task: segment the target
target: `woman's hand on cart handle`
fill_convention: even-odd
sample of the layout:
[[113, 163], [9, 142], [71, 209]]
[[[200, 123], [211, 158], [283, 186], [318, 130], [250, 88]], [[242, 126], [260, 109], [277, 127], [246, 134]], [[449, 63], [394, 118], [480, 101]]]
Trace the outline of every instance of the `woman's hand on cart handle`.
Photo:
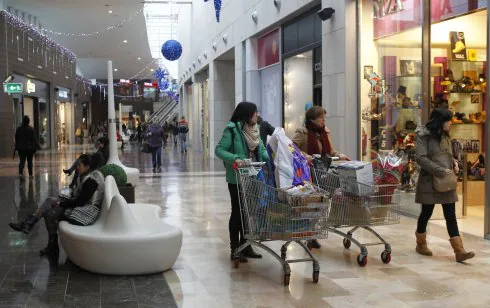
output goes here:
[[[338, 159], [344, 161], [351, 161], [351, 160], [347, 155], [343, 154], [339, 154]], [[332, 156], [332, 160], [336, 160], [333, 158]]]

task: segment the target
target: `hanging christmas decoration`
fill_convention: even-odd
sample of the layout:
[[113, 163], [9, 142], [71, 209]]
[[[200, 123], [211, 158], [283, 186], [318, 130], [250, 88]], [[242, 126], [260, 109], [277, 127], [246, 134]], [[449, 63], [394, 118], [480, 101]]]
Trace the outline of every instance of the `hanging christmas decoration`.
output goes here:
[[172, 61], [178, 60], [182, 54], [182, 50], [183, 52], [182, 46], [178, 41], [174, 40], [167, 40], [163, 45], [161, 50], [162, 54], [167, 60]]
[[158, 81], [158, 86], [161, 91], [164, 91], [168, 89], [169, 85], [169, 83], [167, 79], [169, 78], [169, 74], [166, 68], [159, 68], [155, 71], [154, 75], [155, 77]]
[[217, 22], [220, 22], [220, 17], [222, 2], [222, 0], [214, 0], [215, 11], [216, 15]]

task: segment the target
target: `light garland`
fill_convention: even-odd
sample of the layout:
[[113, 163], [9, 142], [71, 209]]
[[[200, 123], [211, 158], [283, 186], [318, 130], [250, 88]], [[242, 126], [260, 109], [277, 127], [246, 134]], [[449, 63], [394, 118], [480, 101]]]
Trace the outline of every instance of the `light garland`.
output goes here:
[[56, 43], [51, 39], [45, 35], [41, 33], [38, 29], [32, 27], [21, 20], [15, 16], [4, 10], [0, 11], [0, 15], [4, 17], [8, 25], [9, 25], [18, 30], [23, 32], [28, 35], [28, 36], [50, 48], [57, 49], [62, 56], [66, 56], [70, 61], [76, 61], [76, 56], [73, 52], [66, 48]]
[[132, 20], [142, 14], [144, 10], [144, 8], [142, 8], [127, 18], [122, 20], [122, 21], [117, 24], [91, 32], [87, 32], [85, 33], [81, 32], [71, 33], [54, 31], [46, 28], [43, 28], [43, 30], [53, 35], [69, 37], [82, 37], [99, 35], [100, 34], [114, 29], [122, 27], [124, 24]]

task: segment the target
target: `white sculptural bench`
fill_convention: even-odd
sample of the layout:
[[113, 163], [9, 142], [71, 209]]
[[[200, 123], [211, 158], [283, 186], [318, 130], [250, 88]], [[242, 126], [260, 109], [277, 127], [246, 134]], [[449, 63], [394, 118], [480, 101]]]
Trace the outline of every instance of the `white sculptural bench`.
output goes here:
[[60, 241], [69, 259], [75, 264], [81, 268], [94, 273], [112, 275], [139, 275], [163, 272], [171, 268], [177, 260], [182, 244], [182, 232], [180, 228], [169, 225], [161, 219], [161, 209], [158, 205], [146, 204], [128, 204], [119, 193], [115, 180], [112, 176], [107, 176], [105, 182], [105, 193], [100, 215], [96, 222], [90, 226], [76, 226], [62, 220], [59, 225], [59, 235]]

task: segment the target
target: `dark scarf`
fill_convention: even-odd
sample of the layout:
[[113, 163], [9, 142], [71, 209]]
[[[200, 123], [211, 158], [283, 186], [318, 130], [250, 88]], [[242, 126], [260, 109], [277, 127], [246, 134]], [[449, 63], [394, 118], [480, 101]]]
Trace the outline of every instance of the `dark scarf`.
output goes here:
[[[320, 154], [323, 156], [331, 154], [331, 145], [328, 137], [328, 133], [325, 131], [325, 127], [318, 128], [310, 122], [305, 125], [308, 131], [308, 152], [307, 154], [311, 155], [316, 154]], [[320, 140], [322, 145], [322, 149], [320, 149], [318, 144], [318, 140]]]

